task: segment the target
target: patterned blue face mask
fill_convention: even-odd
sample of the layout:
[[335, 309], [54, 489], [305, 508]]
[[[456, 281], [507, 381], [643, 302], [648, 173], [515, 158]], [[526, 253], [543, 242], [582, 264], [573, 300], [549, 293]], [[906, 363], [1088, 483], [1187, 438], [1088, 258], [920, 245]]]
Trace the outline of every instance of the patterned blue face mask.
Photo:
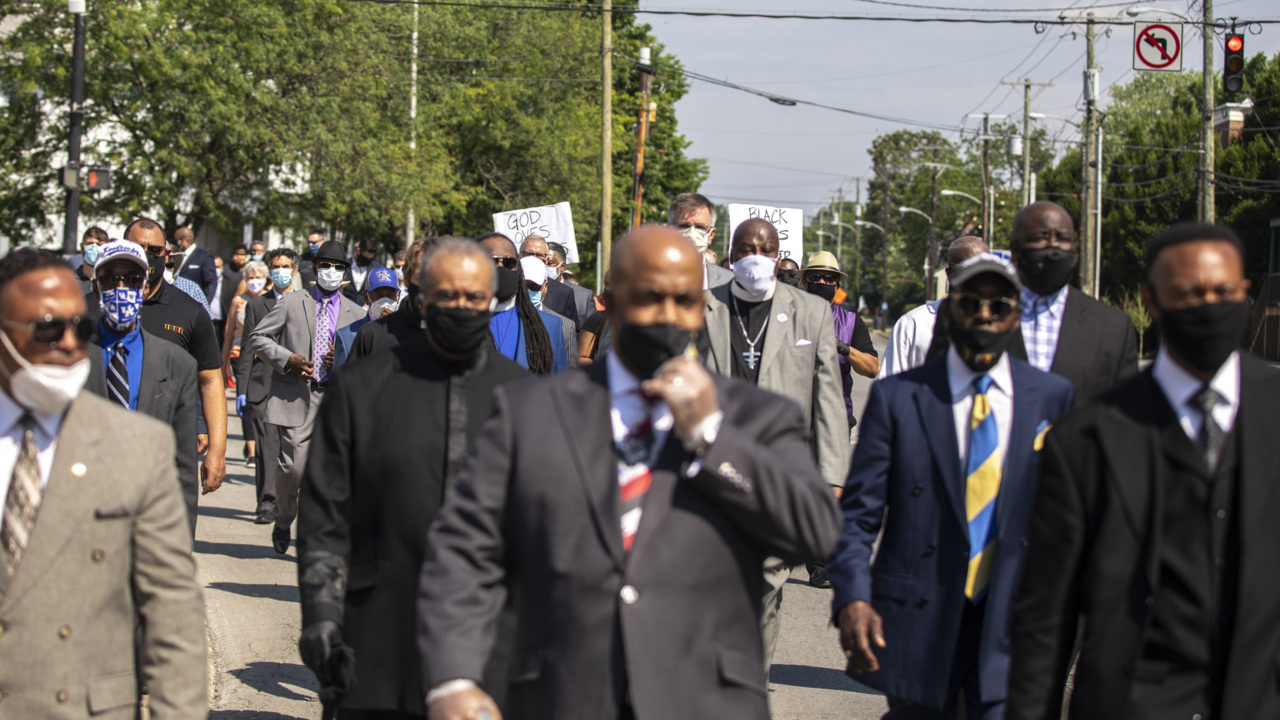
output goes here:
[[143, 289], [116, 288], [101, 292], [100, 304], [103, 320], [110, 329], [116, 332], [123, 332], [129, 330], [137, 321], [144, 298], [144, 293]]

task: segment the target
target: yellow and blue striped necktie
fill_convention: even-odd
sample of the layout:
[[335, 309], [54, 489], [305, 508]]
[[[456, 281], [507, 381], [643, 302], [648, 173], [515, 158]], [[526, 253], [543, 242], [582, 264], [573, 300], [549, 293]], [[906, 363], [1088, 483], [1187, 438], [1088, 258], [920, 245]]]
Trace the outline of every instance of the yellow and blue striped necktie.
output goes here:
[[982, 375], [974, 381], [976, 391], [973, 404], [969, 433], [966, 485], [966, 509], [970, 541], [970, 549], [965, 594], [973, 602], [979, 602], [984, 596], [994, 563], [995, 545], [994, 519], [1001, 476], [998, 431], [995, 417], [986, 394], [994, 383], [990, 376]]

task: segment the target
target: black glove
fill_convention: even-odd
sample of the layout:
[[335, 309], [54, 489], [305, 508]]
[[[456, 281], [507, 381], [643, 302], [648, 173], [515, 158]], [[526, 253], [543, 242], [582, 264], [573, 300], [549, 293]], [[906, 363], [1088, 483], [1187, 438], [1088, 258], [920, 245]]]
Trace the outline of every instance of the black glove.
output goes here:
[[321, 620], [303, 628], [298, 643], [301, 656], [304, 663], [316, 676], [322, 687], [331, 687], [343, 692], [349, 689], [354, 679], [354, 650], [343, 641], [341, 627], [333, 620]]
[[849, 345], [838, 339], [837, 340], [837, 352], [839, 356], [847, 358], [850, 350], [851, 349]]

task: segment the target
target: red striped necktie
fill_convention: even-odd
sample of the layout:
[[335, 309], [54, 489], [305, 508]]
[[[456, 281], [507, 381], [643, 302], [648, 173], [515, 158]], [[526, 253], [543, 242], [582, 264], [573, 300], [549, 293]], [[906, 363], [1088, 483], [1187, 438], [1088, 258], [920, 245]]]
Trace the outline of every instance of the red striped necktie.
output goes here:
[[652, 415], [654, 403], [652, 398], [640, 392], [646, 413], [618, 445], [618, 469], [620, 521], [624, 550], [630, 553], [641, 518], [643, 501], [652, 481], [651, 463], [654, 437]]

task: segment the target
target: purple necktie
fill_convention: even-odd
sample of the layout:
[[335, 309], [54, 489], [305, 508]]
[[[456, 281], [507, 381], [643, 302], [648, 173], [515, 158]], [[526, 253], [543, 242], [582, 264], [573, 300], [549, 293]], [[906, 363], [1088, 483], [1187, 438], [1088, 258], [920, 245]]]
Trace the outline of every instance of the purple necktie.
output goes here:
[[332, 302], [335, 296], [331, 296], [326, 298], [322, 298], [317, 302], [316, 325], [312, 358], [313, 366], [313, 376], [316, 382], [326, 382], [328, 378], [328, 371], [323, 360], [332, 348], [331, 323]]

